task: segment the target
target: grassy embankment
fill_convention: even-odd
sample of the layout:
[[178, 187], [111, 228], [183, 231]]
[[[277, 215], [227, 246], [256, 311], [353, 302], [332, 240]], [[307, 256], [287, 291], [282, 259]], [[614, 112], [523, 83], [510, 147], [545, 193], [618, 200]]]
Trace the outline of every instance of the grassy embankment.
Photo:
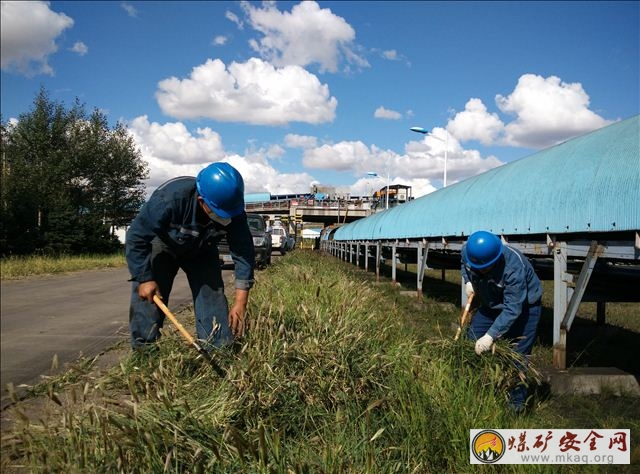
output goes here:
[[[303, 250], [290, 253], [259, 274], [250, 300], [250, 332], [237, 350], [217, 353], [216, 358], [229, 372], [222, 381], [169, 326], [154, 355], [127, 355], [120, 365], [98, 375], [89, 373], [78, 383], [68, 386], [49, 381], [47, 407], [49, 416], [34, 420], [17, 405], [13, 410], [21, 421], [3, 441], [3, 468], [21, 466], [37, 472], [302, 472], [351, 473], [469, 472], [469, 428], [630, 428], [632, 440], [640, 435], [640, 410], [636, 400], [612, 396], [547, 398], [538, 390], [530, 411], [517, 417], [508, 409], [503, 392], [514, 377], [510, 350], [501, 344], [493, 356], [477, 357], [469, 340], [453, 341], [454, 327], [460, 313], [428, 297], [422, 302], [402, 295], [391, 285], [374, 283], [373, 276], [330, 257]], [[484, 466], [489, 472], [608, 472], [601, 466], [502, 466]], [[615, 466], [615, 472], [629, 472], [640, 463], [640, 451], [632, 441], [632, 466]], [[193, 313], [188, 311], [178, 315], [193, 332]]]
[[0, 276], [2, 280], [10, 280], [21, 279], [29, 277], [85, 270], [90, 270], [119, 267], [125, 265], [124, 252], [111, 255], [96, 255], [68, 256], [59, 258], [43, 256], [17, 257], [2, 258], [0, 261]]

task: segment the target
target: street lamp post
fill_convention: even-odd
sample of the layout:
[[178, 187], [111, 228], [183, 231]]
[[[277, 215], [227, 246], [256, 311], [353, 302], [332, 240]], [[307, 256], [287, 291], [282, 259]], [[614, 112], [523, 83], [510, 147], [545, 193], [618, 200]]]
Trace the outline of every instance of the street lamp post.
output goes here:
[[366, 173], [367, 179], [367, 185], [368, 199], [371, 200], [373, 194], [372, 185], [370, 181], [369, 182], [370, 178], [374, 178], [379, 177], [377, 173], [373, 171], [370, 171]]
[[387, 165], [387, 172], [386, 191], [386, 202], [385, 209], [389, 209], [389, 190], [390, 178], [390, 174], [389, 165]]
[[[389, 209], [389, 189], [390, 175], [389, 166], [387, 166], [387, 173], [386, 190], [385, 209]], [[368, 172], [367, 175], [373, 177], [379, 177], [379, 175], [375, 172]]]
[[449, 135], [448, 131], [445, 126], [446, 137], [446, 141], [436, 136], [431, 133], [427, 129], [420, 127], [411, 127], [410, 130], [425, 135], [427, 135], [440, 141], [445, 143], [445, 155], [444, 168], [443, 187], [447, 187], [447, 171], [448, 151], [448, 147]]

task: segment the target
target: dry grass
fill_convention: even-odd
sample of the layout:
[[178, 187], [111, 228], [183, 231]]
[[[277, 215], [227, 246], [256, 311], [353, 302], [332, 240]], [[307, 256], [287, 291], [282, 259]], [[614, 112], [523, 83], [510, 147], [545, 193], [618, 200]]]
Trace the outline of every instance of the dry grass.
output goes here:
[[[250, 332], [238, 347], [216, 352], [215, 357], [228, 371], [226, 379], [220, 379], [177, 334], [167, 329], [155, 352], [131, 354], [107, 372], [92, 373], [70, 384], [49, 384], [47, 399], [48, 416], [33, 420], [19, 403], [14, 409], [18, 420], [14, 430], [3, 438], [3, 471], [18, 468], [33, 472], [239, 472], [344, 473], [469, 472], [469, 429], [483, 427], [518, 428], [631, 427], [634, 440], [640, 433], [639, 411], [627, 405], [614, 411], [587, 416], [578, 400], [554, 400], [536, 395], [530, 412], [518, 417], [510, 411], [504, 393], [519, 377], [512, 350], [500, 344], [493, 356], [476, 357], [471, 341], [452, 339], [459, 314], [429, 300], [419, 303], [386, 284], [377, 284], [359, 270], [310, 251], [293, 251], [260, 274], [250, 300]], [[534, 466], [524, 471], [518, 466], [501, 466], [500, 472], [599, 472], [598, 466]], [[179, 316], [193, 331], [193, 316], [190, 312]], [[537, 385], [536, 371], [529, 371], [527, 382]]]
[[52, 257], [43, 256], [13, 257], [2, 258], [0, 262], [0, 278], [3, 280], [12, 280], [25, 278], [40, 275], [64, 273], [73, 271], [90, 270], [119, 267], [126, 265], [124, 253], [118, 253], [113, 255], [94, 255], [74, 256]]

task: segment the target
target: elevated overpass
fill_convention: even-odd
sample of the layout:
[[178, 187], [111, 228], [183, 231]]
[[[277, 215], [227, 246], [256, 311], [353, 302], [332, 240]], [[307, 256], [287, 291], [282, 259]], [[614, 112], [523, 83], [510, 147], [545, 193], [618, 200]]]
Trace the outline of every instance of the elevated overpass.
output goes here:
[[245, 207], [247, 211], [268, 215], [275, 220], [288, 221], [292, 223], [322, 223], [324, 227], [339, 224], [350, 223], [377, 213], [411, 200], [411, 187], [399, 183], [383, 187], [371, 196], [358, 196], [328, 197], [322, 193], [275, 195], [268, 193], [245, 194]]
[[[385, 210], [384, 198], [378, 200], [367, 197], [356, 197], [348, 199], [315, 199], [307, 195], [301, 195], [281, 197], [265, 194], [258, 198], [249, 198], [245, 203], [246, 212], [252, 212], [270, 216], [274, 220], [287, 221], [291, 223], [321, 223], [325, 227], [338, 224], [350, 223]], [[390, 199], [389, 204], [390, 208], [396, 207], [399, 203], [396, 199]]]

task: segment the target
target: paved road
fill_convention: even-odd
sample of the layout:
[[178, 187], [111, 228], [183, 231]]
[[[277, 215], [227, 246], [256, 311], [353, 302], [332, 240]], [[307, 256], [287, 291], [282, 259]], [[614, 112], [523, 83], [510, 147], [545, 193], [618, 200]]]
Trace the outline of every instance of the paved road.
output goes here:
[[[9, 402], [5, 388], [7, 383], [12, 382], [16, 388], [22, 384], [33, 385], [41, 380], [41, 375], [50, 375], [53, 357], [57, 355], [60, 369], [66, 363], [75, 361], [79, 356], [92, 357], [118, 342], [128, 340], [129, 272], [124, 268], [92, 271], [23, 280], [1, 282], [0, 349], [2, 408]], [[173, 310], [192, 302], [185, 274], [180, 271], [175, 282], [169, 307]]]

